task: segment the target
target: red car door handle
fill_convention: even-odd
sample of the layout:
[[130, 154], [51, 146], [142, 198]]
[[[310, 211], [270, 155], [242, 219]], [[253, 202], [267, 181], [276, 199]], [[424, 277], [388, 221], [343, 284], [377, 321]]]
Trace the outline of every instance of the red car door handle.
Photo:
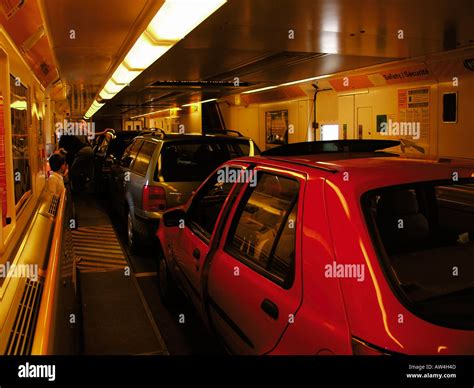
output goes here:
[[262, 303], [261, 305], [261, 309], [268, 315], [275, 320], [277, 320], [279, 316], [279, 310], [277, 305], [271, 301], [267, 299], [265, 299]]
[[196, 260], [200, 260], [200, 250], [197, 248], [195, 248], [193, 252], [193, 256]]

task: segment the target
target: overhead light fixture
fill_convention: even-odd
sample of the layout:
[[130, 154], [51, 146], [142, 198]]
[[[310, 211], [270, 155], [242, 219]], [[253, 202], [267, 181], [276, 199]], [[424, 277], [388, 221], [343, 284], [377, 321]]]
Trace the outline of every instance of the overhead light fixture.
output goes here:
[[242, 92], [242, 94], [249, 94], [256, 93], [273, 89], [281, 87], [289, 86], [301, 83], [304, 83], [330, 77], [330, 75], [321, 75], [323, 76], [319, 76], [298, 80], [275, 85], [261, 88], [248, 91]]
[[91, 106], [84, 116], [87, 120], [88, 119], [92, 118], [93, 115], [105, 105], [105, 103], [99, 103], [98, 101], [94, 100], [94, 101], [91, 105]]
[[355, 91], [350, 91], [338, 94], [338, 97], [345, 96], [358, 95], [367, 94], [369, 93], [369, 89], [363, 89]]
[[296, 84], [309, 82], [313, 81], [330, 77], [330, 75], [321, 75], [323, 76], [318, 76], [309, 78], [285, 83], [278, 85], [278, 87], [285, 86], [295, 85]]
[[125, 63], [123, 63], [119, 65], [119, 66], [116, 70], [112, 76], [112, 80], [117, 84], [127, 85], [133, 81], [142, 71], [140, 70], [132, 69], [128, 67]]
[[256, 93], [273, 89], [280, 87], [276, 85], [274, 86], [270, 86], [257, 89], [253, 90], [247, 91], [242, 92], [242, 94], [249, 94]]
[[200, 24], [224, 4], [226, 3], [226, 0], [167, 0], [149, 25], [148, 30], [155, 40], [159, 40], [177, 41], [182, 39], [190, 32]]
[[131, 69], [138, 69], [140, 70], [148, 68], [151, 65], [160, 57], [168, 51], [172, 46], [172, 44], [157, 44], [153, 42], [146, 30], [139, 38], [127, 55], [123, 63]]
[[172, 47], [217, 10], [228, 1], [226, 0], [166, 0], [148, 26], [135, 43], [125, 57], [123, 62], [118, 67], [99, 94], [99, 97], [104, 100], [110, 100], [125, 87], [128, 85], [146, 69], [154, 63]]
[[217, 101], [217, 99], [213, 98], [215, 99], [210, 99], [206, 100], [193, 103], [190, 103], [182, 105], [182, 107], [186, 107], [196, 105], [200, 105], [210, 102]]
[[116, 93], [109, 92], [108, 90], [104, 88], [99, 94], [99, 97], [104, 100], [112, 99], [116, 94]]
[[177, 107], [172, 107], [174, 108], [169, 108], [156, 111], [150, 112], [145, 114], [139, 115], [130, 118], [133, 120], [137, 118], [145, 117], [148, 116], [164, 112], [170, 111], [170, 115], [171, 113], [171, 111], [178, 111], [182, 110], [181, 108]]
[[99, 94], [100, 98], [105, 100], [110, 99], [112, 98], [124, 88], [128, 85], [126, 84], [119, 84], [115, 83], [112, 79], [110, 79]]

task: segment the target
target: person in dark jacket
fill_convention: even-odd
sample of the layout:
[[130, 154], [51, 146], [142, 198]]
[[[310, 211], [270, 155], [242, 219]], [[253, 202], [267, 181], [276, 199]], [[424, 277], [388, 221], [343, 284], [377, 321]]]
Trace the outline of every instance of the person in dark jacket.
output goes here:
[[59, 147], [65, 149], [67, 152], [66, 157], [66, 161], [69, 166], [69, 175], [73, 193], [74, 192], [79, 192], [83, 190], [88, 181], [92, 180], [93, 176], [93, 166], [94, 156], [92, 148], [88, 143], [87, 140], [82, 140], [80, 136], [66, 135], [62, 135], [59, 141]]

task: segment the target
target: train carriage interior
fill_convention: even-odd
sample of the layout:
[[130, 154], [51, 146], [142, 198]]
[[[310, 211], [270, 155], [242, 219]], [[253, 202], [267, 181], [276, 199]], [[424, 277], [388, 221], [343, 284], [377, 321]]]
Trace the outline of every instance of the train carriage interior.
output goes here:
[[[81, 0], [0, 0], [0, 354], [6, 356], [215, 355], [281, 355], [352, 354], [474, 355], [474, 2], [470, 0]], [[405, 316], [405, 326], [396, 321]]]

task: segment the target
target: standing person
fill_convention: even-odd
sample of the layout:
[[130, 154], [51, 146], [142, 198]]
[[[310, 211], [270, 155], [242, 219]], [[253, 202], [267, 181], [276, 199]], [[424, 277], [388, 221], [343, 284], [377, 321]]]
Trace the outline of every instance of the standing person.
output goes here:
[[60, 171], [64, 181], [64, 185], [67, 187], [68, 187], [69, 181], [69, 176], [68, 178], [69, 172], [69, 167], [66, 160], [67, 160], [67, 151], [63, 148], [61, 148], [53, 152], [56, 154], [60, 154], [61, 155], [65, 162], [64, 169]]
[[64, 156], [59, 153], [55, 153], [50, 156], [49, 160], [49, 164], [51, 169], [51, 172], [48, 178], [47, 183], [47, 190], [55, 195], [60, 195], [65, 188], [63, 174], [65, 172], [66, 164]]
[[86, 183], [92, 179], [93, 175], [93, 166], [94, 154], [91, 146], [87, 143], [81, 140], [79, 136], [69, 135], [62, 135], [59, 141], [59, 147], [63, 148], [67, 151], [66, 160], [69, 166], [69, 172], [70, 180], [73, 192], [79, 192], [83, 190]]

